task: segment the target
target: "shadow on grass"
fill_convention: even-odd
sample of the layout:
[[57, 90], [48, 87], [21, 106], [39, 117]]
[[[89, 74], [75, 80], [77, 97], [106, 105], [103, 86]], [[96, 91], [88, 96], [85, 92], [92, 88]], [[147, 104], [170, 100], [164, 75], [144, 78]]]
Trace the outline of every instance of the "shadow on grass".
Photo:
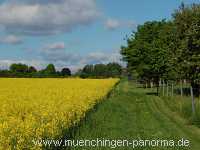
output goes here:
[[[190, 96], [190, 88], [183, 88], [182, 91], [183, 89], [183, 94], [186, 96]], [[179, 95], [181, 95], [181, 89], [177, 88], [179, 89], [175, 89], [175, 93]]]
[[156, 92], [147, 92], [146, 95], [158, 96], [158, 93]]

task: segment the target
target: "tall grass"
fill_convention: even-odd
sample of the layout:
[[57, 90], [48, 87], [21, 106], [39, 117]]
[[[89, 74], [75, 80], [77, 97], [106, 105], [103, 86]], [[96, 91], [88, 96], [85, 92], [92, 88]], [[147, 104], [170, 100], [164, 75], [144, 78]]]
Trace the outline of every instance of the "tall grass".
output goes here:
[[[159, 88], [159, 93], [158, 95], [163, 99], [166, 106], [167, 107], [169, 107], [172, 112], [176, 113], [182, 117], [187, 120], [188, 124], [193, 125], [194, 125], [200, 128], [200, 97], [195, 97], [195, 112], [193, 115], [192, 108], [192, 99], [190, 93], [190, 84], [188, 83], [184, 83], [182, 89], [183, 87], [183, 96], [181, 96], [181, 89], [180, 91], [181, 86], [180, 84], [176, 84], [174, 85], [173, 94], [172, 93], [172, 88], [169, 83], [168, 92], [168, 97], [167, 95], [167, 91], [166, 84], [164, 89], [165, 93], [163, 96], [163, 90], [162, 86], [160, 87]], [[149, 94], [150, 93], [154, 94], [157, 92], [155, 87], [153, 88], [148, 88], [144, 90]], [[141, 85], [139, 86], [137, 84], [137, 87], [142, 87]]]
[[196, 97], [195, 98], [195, 114], [193, 114], [192, 109], [192, 100], [190, 96], [181, 96], [177, 94], [173, 95], [175, 96], [161, 96], [164, 101], [167, 107], [168, 106], [171, 110], [171, 111], [175, 112], [182, 116], [183, 118], [187, 119], [189, 125], [190, 124], [195, 125], [199, 127], [200, 127], [200, 99]]

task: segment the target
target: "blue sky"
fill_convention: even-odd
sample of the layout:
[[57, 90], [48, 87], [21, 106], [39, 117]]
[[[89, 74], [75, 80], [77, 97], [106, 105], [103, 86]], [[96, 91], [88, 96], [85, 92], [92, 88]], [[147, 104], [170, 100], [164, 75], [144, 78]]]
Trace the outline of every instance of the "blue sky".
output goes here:
[[119, 54], [120, 46], [127, 43], [124, 39], [126, 35], [130, 35], [131, 31], [135, 30], [137, 25], [152, 20], [170, 19], [172, 12], [180, 6], [181, 2], [188, 4], [195, 3], [199, 3], [199, 0], [169, 0], [164, 2], [163, 0], [152, 0], [154, 1], [145, 0], [65, 0], [0, 0], [0, 68], [7, 68], [12, 63], [25, 63], [36, 66], [39, 69], [44, 68], [49, 63], [54, 63], [58, 69], [65, 67], [69, 67], [73, 70], [76, 70], [86, 64], [95, 63], [106, 63], [112, 61], [120, 61], [120, 56]]

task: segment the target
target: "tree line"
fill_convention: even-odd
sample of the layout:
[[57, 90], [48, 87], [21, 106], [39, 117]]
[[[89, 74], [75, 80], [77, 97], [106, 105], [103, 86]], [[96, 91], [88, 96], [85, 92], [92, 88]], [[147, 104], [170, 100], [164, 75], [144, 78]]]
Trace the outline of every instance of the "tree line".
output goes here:
[[122, 73], [122, 66], [117, 63], [109, 63], [107, 64], [103, 64], [87, 65], [82, 68], [84, 69], [79, 70], [77, 74], [82, 78], [107, 78], [111, 77], [116, 78], [121, 77]]
[[48, 77], [66, 77], [71, 76], [71, 70], [68, 68], [64, 68], [60, 71], [58, 71], [56, 70], [54, 65], [52, 64], [48, 64], [46, 68], [41, 70], [37, 70], [34, 66], [29, 66], [25, 64], [20, 63], [18, 64], [11, 64], [9, 68], [9, 70], [0, 70], [0, 77], [25, 77], [29, 78], [33, 77], [37, 78]]
[[[62, 69], [61, 71], [56, 70], [54, 64], [48, 64], [46, 68], [41, 70], [37, 70], [34, 66], [29, 66], [25, 64], [19, 63], [17, 64], [11, 64], [9, 68], [9, 70], [0, 70], [0, 77], [12, 77], [31, 78], [41, 78], [56, 77], [54, 78], [63, 77], [68, 77], [72, 76], [71, 70], [68, 68], [67, 67]], [[90, 65], [86, 65], [76, 73], [73, 76], [84, 78], [101, 78], [116, 77], [120, 77], [122, 73], [122, 66], [121, 66], [117, 63], [111, 63], [107, 64], [102, 64]]]
[[176, 82], [180, 82], [182, 85], [184, 80], [187, 80], [191, 85], [192, 91], [199, 97], [200, 91], [200, 4], [186, 5], [182, 3], [180, 7], [172, 14], [172, 18], [170, 20], [152, 21], [148, 21], [141, 25], [139, 25], [136, 32], [133, 32], [131, 36], [127, 38], [127, 45], [121, 47], [121, 53], [124, 59], [127, 63], [128, 72], [132, 76], [149, 85], [152, 81], [158, 88], [162, 84], [167, 84]]

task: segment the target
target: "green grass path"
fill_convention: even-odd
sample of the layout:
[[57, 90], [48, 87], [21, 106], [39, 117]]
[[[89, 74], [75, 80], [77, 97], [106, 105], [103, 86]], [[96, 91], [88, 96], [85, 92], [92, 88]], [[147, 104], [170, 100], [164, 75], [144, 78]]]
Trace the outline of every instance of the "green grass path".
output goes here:
[[[154, 148], [150, 147], [136, 148], [135, 149], [147, 150], [152, 149], [160, 150], [165, 149], [175, 149], [173, 150], [183, 149], [200, 150], [200, 129], [196, 127], [188, 125], [186, 121], [179, 116], [173, 112], [167, 107], [162, 99], [156, 96], [145, 94], [149, 92], [144, 89], [135, 87], [134, 84], [128, 83], [128, 81], [124, 80], [116, 87], [109, 98], [99, 105], [97, 110], [91, 113], [86, 122], [80, 127], [80, 131], [75, 135], [75, 139], [94, 139], [98, 138], [113, 139], [139, 139], [137, 138], [146, 139], [170, 139], [175, 140], [183, 138], [190, 140], [191, 147], [187, 148], [180, 147], [170, 148], [159, 147]], [[79, 149], [83, 150], [90, 149], [101, 149], [106, 150], [112, 149], [107, 147], [99, 148], [77, 147], [73, 149]], [[128, 149], [134, 149], [130, 147], [115, 148], [118, 149], [124, 150]]]

